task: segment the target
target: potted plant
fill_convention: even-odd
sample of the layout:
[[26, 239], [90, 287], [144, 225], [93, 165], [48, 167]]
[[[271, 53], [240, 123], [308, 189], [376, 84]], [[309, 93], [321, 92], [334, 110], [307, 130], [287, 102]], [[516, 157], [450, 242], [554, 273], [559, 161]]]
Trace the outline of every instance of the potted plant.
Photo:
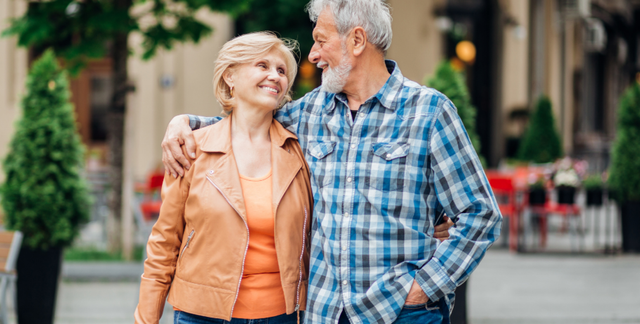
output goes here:
[[542, 175], [537, 177], [533, 177], [533, 181], [530, 181], [528, 189], [528, 195], [529, 205], [536, 206], [544, 205], [546, 201], [546, 192], [545, 179]]
[[603, 193], [604, 187], [601, 175], [593, 174], [585, 178], [582, 184], [585, 190], [586, 194], [586, 206], [601, 206], [603, 202]]
[[79, 232], [79, 226], [89, 218], [90, 202], [87, 187], [81, 175], [81, 164], [83, 160], [83, 147], [76, 129], [73, 107], [69, 102], [68, 82], [66, 75], [59, 67], [53, 52], [49, 50], [33, 64], [26, 83], [26, 91], [21, 104], [23, 112], [10, 145], [10, 150], [3, 163], [6, 180], [0, 187], [1, 202], [5, 213], [5, 225], [8, 229], [22, 231], [24, 237], [17, 263], [18, 278], [17, 283], [17, 310], [19, 323], [53, 323], [55, 300], [61, 264], [62, 249], [71, 244]]
[[617, 130], [612, 152], [610, 172], [608, 182], [610, 187], [615, 193], [615, 199], [620, 205], [622, 229], [622, 249], [626, 252], [640, 252], [640, 205], [640, 85], [636, 82], [623, 94], [618, 111]]
[[557, 194], [557, 202], [560, 204], [575, 204], [575, 195], [576, 189], [580, 184], [580, 179], [576, 170], [574, 169], [572, 161], [568, 156], [556, 162], [557, 170], [553, 177], [553, 181]]

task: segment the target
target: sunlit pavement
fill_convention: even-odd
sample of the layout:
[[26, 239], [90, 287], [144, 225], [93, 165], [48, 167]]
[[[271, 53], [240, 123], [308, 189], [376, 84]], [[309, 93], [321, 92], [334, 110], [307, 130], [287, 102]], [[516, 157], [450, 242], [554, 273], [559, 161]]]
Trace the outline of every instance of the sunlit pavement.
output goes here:
[[[555, 254], [512, 254], [502, 249], [491, 249], [469, 281], [468, 294], [469, 319], [472, 324], [494, 323], [498, 324], [579, 323], [640, 323], [640, 255], [627, 255], [607, 256], [591, 254], [583, 255]], [[123, 323], [133, 323], [133, 315], [138, 299], [138, 280], [142, 265], [134, 264], [67, 263], [64, 270], [65, 274], [60, 286], [56, 310], [56, 324]], [[161, 323], [173, 323], [171, 306], [167, 305]]]

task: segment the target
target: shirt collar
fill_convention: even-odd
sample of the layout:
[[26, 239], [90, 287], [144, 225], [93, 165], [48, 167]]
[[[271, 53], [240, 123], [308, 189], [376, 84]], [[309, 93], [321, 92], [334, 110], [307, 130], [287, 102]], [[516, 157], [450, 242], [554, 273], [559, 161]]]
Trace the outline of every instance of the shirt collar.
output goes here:
[[[402, 88], [404, 78], [395, 61], [391, 60], [385, 60], [385, 64], [388, 71], [391, 74], [383, 86], [374, 96], [366, 101], [377, 99], [382, 106], [392, 111], [396, 109], [394, 103]], [[348, 102], [345, 93], [339, 93], [335, 95], [335, 99], [342, 101], [346, 106]], [[334, 102], [328, 109], [328, 111], [332, 111], [336, 106]]]

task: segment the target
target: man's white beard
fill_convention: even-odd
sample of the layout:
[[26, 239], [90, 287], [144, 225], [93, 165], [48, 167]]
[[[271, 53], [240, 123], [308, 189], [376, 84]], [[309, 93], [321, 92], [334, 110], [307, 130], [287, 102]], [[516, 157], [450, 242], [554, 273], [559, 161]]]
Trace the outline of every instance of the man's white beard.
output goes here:
[[[348, 63], [346, 53], [344, 53], [343, 57], [339, 65], [333, 68], [327, 65], [327, 69], [323, 72], [322, 77], [322, 89], [327, 92], [334, 93], [341, 93], [347, 81], [347, 79], [352, 69], [352, 65]], [[317, 65], [320, 65], [325, 62], [321, 62]]]

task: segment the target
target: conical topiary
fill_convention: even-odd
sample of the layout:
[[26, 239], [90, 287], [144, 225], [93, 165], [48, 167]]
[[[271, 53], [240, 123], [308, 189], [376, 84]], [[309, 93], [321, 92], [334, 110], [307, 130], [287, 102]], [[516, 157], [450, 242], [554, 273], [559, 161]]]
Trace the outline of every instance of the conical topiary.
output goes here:
[[434, 75], [424, 83], [429, 87], [433, 88], [441, 92], [450, 99], [455, 106], [476, 152], [477, 152], [483, 165], [486, 166], [485, 159], [480, 154], [481, 145], [479, 137], [476, 132], [476, 109], [471, 103], [470, 96], [462, 75], [458, 72], [454, 70], [449, 61], [444, 61], [438, 65]]
[[518, 158], [525, 161], [529, 161], [537, 163], [543, 163], [552, 162], [561, 157], [563, 153], [560, 137], [555, 125], [551, 103], [548, 97], [542, 96], [537, 100], [536, 109], [533, 114], [518, 151]]
[[616, 197], [621, 203], [630, 202], [640, 202], [640, 84], [634, 83], [630, 88], [626, 90], [621, 99], [618, 112], [617, 130], [612, 152], [610, 173], [608, 181], [609, 186], [615, 191]]
[[8, 229], [21, 231], [24, 235], [23, 244], [34, 249], [45, 249], [70, 245], [78, 233], [80, 224], [87, 221], [89, 217], [90, 200], [86, 184], [80, 173], [83, 159], [83, 147], [76, 129], [73, 107], [69, 100], [70, 96], [66, 74], [60, 68], [52, 51], [48, 50], [33, 65], [26, 82], [26, 93], [22, 100], [23, 116], [18, 123], [10, 145], [10, 150], [3, 163], [6, 180], [0, 187], [3, 208], [6, 214], [4, 222]]

